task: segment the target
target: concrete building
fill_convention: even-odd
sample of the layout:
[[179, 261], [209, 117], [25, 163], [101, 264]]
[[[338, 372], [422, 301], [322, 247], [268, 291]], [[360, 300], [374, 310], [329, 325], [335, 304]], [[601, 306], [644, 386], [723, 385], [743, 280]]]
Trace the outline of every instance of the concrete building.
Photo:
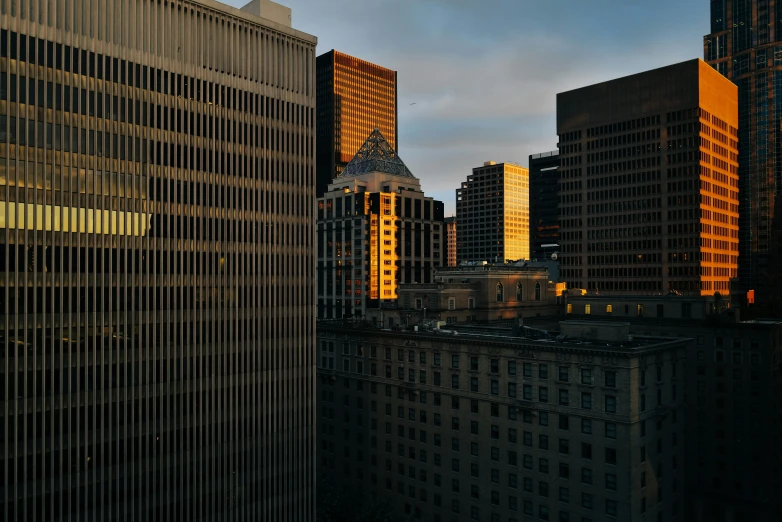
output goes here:
[[378, 128], [393, 149], [398, 150], [397, 87], [397, 72], [337, 51], [333, 50], [317, 57], [317, 123], [316, 162], [317, 176], [316, 193], [319, 198], [326, 192], [330, 183], [340, 175], [374, 128]]
[[557, 95], [557, 122], [560, 139], [560, 223], [562, 275], [569, 287], [613, 293], [666, 293], [672, 289], [688, 295], [730, 294], [730, 281], [737, 276], [738, 236], [737, 87], [701, 60], [693, 60]]
[[[606, 521], [684, 520], [685, 458], [684, 380], [686, 339], [636, 336], [630, 341], [628, 326], [590, 322], [592, 340], [539, 341], [511, 336], [511, 330], [484, 328], [468, 333], [467, 327], [459, 327], [459, 335], [386, 331], [329, 324], [318, 324], [319, 474], [353, 492], [352, 501], [386, 501], [400, 519], [405, 516], [432, 522], [550, 520]], [[574, 337], [585, 325], [563, 323], [561, 330]]]
[[457, 263], [484, 261], [496, 263], [503, 263], [507, 261], [528, 260], [530, 256], [529, 185], [529, 169], [510, 163], [497, 163], [490, 161], [480, 167], [474, 168], [472, 173], [456, 192], [457, 244]]
[[315, 38], [289, 27], [265, 1], [256, 15], [209, 0], [163, 2], [148, 0], [4, 1], [0, 34], [0, 498], [0, 520], [229, 520], [314, 521], [314, 352], [314, 244], [314, 200]]
[[456, 256], [457, 242], [457, 238], [456, 217], [450, 217], [445, 219], [445, 224], [447, 240], [446, 241], [446, 255], [445, 257], [447, 261], [446, 266], [452, 267], [457, 265], [457, 254]]
[[632, 335], [656, 335], [686, 337], [692, 340], [687, 348], [686, 385], [687, 458], [686, 520], [696, 522], [734, 522], [738, 521], [777, 522], [782, 518], [782, 474], [782, 448], [779, 443], [782, 435], [782, 322], [773, 320], [739, 321], [738, 310], [725, 310], [725, 303], [711, 297], [590, 296], [568, 297], [569, 317], [583, 319], [629, 323]]
[[550, 260], [552, 255], [559, 252], [559, 215], [558, 211], [559, 195], [559, 176], [558, 172], [560, 159], [558, 150], [546, 153], [529, 155], [529, 186], [530, 238], [531, 258], [537, 260]]
[[767, 280], [778, 273], [778, 266], [773, 266], [771, 256], [780, 254], [780, 247], [774, 244], [774, 235], [780, 232], [782, 221], [774, 221], [782, 208], [779, 194], [782, 189], [782, 133], [778, 115], [782, 109], [782, 60], [779, 54], [779, 43], [782, 38], [782, 10], [778, 1], [775, 5], [767, 0], [721, 0], [710, 2], [711, 32], [704, 39], [704, 59], [724, 76], [736, 84], [738, 92], [738, 139], [741, 144], [739, 151], [739, 279], [742, 297], [748, 292], [755, 291], [757, 303], [765, 305], [776, 303], [776, 296], [766, 294]]
[[442, 268], [435, 271], [434, 282], [426, 284], [400, 284], [396, 310], [385, 309], [386, 318], [395, 318], [396, 324], [409, 325], [419, 324], [425, 320], [437, 320], [454, 323], [498, 320], [557, 315], [563, 287], [550, 280], [546, 268], [509, 265], [499, 265], [471, 266], [461, 265], [457, 267]]
[[434, 270], [442, 265], [445, 237], [443, 203], [428, 197], [421, 191], [419, 180], [410, 172], [379, 130], [375, 129], [345, 169], [329, 186], [325, 195], [318, 199], [317, 221], [318, 259], [317, 272], [318, 317], [322, 319], [340, 319], [344, 317], [365, 317], [368, 311], [396, 301], [398, 284], [413, 282], [431, 283]]

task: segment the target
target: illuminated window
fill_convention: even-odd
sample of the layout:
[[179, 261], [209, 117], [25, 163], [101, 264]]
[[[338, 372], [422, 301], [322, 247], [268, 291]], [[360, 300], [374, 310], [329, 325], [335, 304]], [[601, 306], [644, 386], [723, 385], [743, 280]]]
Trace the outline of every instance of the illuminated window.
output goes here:
[[585, 307], [585, 313], [586, 315], [590, 315], [591, 313], [591, 304], [586, 304]]
[[567, 314], [572, 314], [573, 306], [574, 305], [570, 304], [571, 303], [567, 304]]
[[607, 306], [606, 304], [606, 313], [612, 313], [613, 309], [612, 304], [608, 304]]

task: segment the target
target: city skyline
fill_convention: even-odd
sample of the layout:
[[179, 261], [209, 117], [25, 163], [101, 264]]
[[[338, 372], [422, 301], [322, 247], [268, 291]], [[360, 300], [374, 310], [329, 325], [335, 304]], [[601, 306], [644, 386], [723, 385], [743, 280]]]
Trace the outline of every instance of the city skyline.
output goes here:
[[[530, 5], [502, 0], [480, 3], [427, 0], [394, 2], [392, 10], [373, 0], [356, 5], [348, 1], [322, 2], [294, 0], [282, 3], [293, 9], [293, 26], [318, 36], [317, 55], [335, 49], [398, 72], [399, 106], [399, 148], [411, 170], [421, 174], [422, 190], [445, 203], [445, 216], [455, 214], [453, 191], [474, 166], [488, 160], [512, 162], [528, 167], [528, 155], [556, 149], [555, 92], [562, 92], [703, 56], [703, 35], [709, 33], [709, 2], [677, 2], [666, 0], [647, 5], [633, 5], [615, 0], [600, 0], [599, 6], [556, 1]], [[380, 9], [384, 11], [384, 24], [377, 24], [370, 19]], [[228, 5], [242, 6], [245, 0], [227, 0]]]

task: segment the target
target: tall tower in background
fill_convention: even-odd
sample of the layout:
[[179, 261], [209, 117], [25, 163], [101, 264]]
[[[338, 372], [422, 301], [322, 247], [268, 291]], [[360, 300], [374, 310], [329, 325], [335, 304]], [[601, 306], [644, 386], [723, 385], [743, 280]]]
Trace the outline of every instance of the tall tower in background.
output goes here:
[[309, 521], [315, 520], [314, 361], [314, 191], [315, 37], [290, 28], [289, 10], [271, 2], [253, 2], [243, 11], [211, 1], [34, 0], [4, 4], [0, 37], [0, 520], [88, 520], [137, 522], [154, 520]]
[[530, 201], [529, 205], [530, 219], [530, 238], [531, 258], [541, 260], [558, 250], [559, 236], [558, 191], [559, 180], [558, 171], [560, 159], [558, 150], [552, 152], [530, 155], [529, 160], [530, 177], [529, 181]]
[[323, 195], [334, 178], [341, 174], [373, 129], [378, 128], [393, 149], [398, 151], [397, 90], [397, 72], [333, 50], [317, 57], [317, 94], [316, 192], [318, 197]]
[[457, 263], [477, 261], [483, 261], [504, 263], [509, 260], [530, 259], [529, 208], [529, 169], [510, 163], [496, 163], [488, 160], [483, 166], [474, 168], [472, 172], [456, 191], [457, 247]]
[[[742, 293], [752, 290], [762, 291], [770, 274], [770, 266], [775, 200], [782, 186], [782, 2], [769, 0], [711, 0], [711, 33], [704, 39], [704, 55], [709, 64], [737, 85], [739, 100], [739, 250], [739, 277]], [[765, 299], [761, 291], [757, 299]]]
[[676, 290], [689, 295], [727, 294], [737, 269], [738, 237], [737, 99], [736, 87], [700, 60], [693, 60], [559, 94], [557, 98], [557, 126], [560, 144], [560, 196], [561, 276], [571, 288], [623, 293], [658, 293]]

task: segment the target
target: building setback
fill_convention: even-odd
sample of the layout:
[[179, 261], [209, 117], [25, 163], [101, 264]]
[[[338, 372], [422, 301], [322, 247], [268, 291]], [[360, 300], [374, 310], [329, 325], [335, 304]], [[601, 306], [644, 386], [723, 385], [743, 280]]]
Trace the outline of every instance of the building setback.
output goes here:
[[317, 263], [318, 318], [366, 317], [367, 310], [395, 303], [398, 283], [408, 282], [431, 282], [434, 269], [442, 265], [445, 239], [443, 203], [428, 197], [421, 191], [420, 182], [409, 170], [386, 140], [377, 127], [370, 135], [343, 172], [330, 184], [325, 196], [318, 198], [317, 233], [318, 246]]
[[780, 203], [778, 196], [782, 186], [782, 129], [779, 124], [779, 115], [782, 110], [782, 58], [779, 53], [779, 46], [782, 39], [782, 5], [764, 0], [722, 0], [710, 2], [711, 33], [704, 38], [704, 59], [737, 86], [739, 110], [738, 139], [741, 144], [739, 151], [739, 186], [740, 190], [739, 235], [739, 277], [742, 293], [754, 290], [757, 294], [757, 301], [767, 305], [775, 300], [774, 295], [766, 295], [767, 279], [776, 275], [779, 267], [774, 265], [773, 256], [782, 253], [780, 247], [774, 245], [774, 234], [779, 233], [780, 221], [774, 222]]
[[530, 240], [531, 258], [539, 260], [551, 259], [551, 255], [558, 252], [559, 247], [558, 182], [558, 171], [560, 159], [558, 151], [529, 155], [529, 186]]
[[314, 217], [315, 38], [290, 28], [289, 10], [268, 2], [254, 2], [245, 12], [210, 0], [36, 1], [4, 3], [0, 48], [0, 493], [0, 520], [266, 520], [271, 521], [314, 520], [314, 352]]
[[[398, 521], [408, 517], [435, 522], [470, 520], [490, 521], [535, 520], [620, 520], [630, 522], [649, 520], [684, 521], [685, 444], [684, 389], [686, 339], [638, 337], [628, 341], [628, 327], [589, 322], [562, 323], [561, 329], [571, 340], [537, 342], [484, 326], [480, 335], [395, 332], [318, 324], [318, 474], [327, 481], [352, 492], [351, 502], [387, 503]], [[574, 339], [585, 330], [601, 340], [591, 345]]]
[[529, 213], [529, 169], [510, 163], [498, 163], [489, 160], [481, 167], [474, 168], [472, 173], [456, 192], [457, 244], [457, 263], [479, 261], [500, 262], [525, 260], [530, 258]]
[[317, 57], [317, 117], [316, 192], [318, 197], [323, 195], [334, 178], [340, 175], [364, 142], [367, 135], [375, 128], [379, 129], [393, 149], [398, 150], [397, 91], [397, 72], [333, 50]]
[[560, 230], [562, 277], [571, 288], [628, 293], [658, 293], [673, 290], [690, 295], [730, 294], [730, 280], [737, 275], [738, 239], [737, 87], [700, 60], [693, 60], [557, 95], [557, 120], [560, 143]]

